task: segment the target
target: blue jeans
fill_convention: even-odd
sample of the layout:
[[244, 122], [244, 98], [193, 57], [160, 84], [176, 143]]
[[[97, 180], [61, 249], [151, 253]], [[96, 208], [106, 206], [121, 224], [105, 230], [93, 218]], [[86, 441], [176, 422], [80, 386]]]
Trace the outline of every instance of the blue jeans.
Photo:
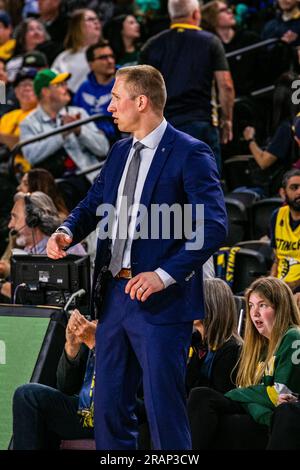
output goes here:
[[78, 397], [66, 395], [56, 389], [40, 384], [30, 383], [17, 388], [13, 398], [13, 450], [33, 450], [52, 449], [59, 448], [60, 439], [85, 439], [94, 437], [94, 430], [89, 428], [83, 428], [80, 422], [80, 418], [77, 414], [78, 404]]
[[214, 126], [208, 122], [202, 121], [193, 121], [174, 126], [177, 129], [186, 133], [197, 139], [201, 140], [210, 146], [214, 154], [219, 172], [221, 173], [222, 165], [221, 154], [220, 139], [219, 132], [218, 128]]

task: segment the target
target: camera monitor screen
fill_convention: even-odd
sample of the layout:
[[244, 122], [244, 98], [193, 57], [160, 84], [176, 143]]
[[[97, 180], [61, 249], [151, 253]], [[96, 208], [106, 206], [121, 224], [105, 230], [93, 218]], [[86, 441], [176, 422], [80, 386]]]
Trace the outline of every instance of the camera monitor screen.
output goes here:
[[74, 299], [70, 306], [79, 308], [82, 314], [86, 314], [89, 306], [90, 288], [90, 261], [89, 256], [85, 256], [69, 255], [64, 258], [57, 260], [53, 260], [43, 255], [14, 255], [11, 260], [12, 292], [13, 303], [20, 303], [24, 305], [50, 305], [63, 307], [69, 299], [71, 295], [81, 289], [85, 289], [85, 294]]

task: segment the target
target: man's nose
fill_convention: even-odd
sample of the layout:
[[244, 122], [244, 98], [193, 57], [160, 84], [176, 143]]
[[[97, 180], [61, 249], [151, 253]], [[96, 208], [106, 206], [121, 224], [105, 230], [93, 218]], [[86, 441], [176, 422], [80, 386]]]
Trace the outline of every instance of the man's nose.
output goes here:
[[112, 102], [111, 100], [107, 108], [107, 109], [109, 112], [113, 112], [114, 108]]

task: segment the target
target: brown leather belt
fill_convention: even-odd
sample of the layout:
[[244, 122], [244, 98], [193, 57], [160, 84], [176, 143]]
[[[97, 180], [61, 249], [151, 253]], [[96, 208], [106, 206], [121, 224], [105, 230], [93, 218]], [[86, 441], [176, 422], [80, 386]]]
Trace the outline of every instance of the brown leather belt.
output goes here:
[[131, 279], [133, 277], [131, 269], [122, 268], [119, 273], [115, 276], [115, 279]]

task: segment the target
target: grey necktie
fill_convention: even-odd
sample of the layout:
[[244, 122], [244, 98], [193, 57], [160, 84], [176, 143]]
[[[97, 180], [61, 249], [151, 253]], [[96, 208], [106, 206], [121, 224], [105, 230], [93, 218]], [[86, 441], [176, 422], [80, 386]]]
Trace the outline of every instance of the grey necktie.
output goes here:
[[[135, 150], [129, 165], [124, 185], [122, 199], [121, 203], [115, 240], [112, 253], [109, 269], [114, 277], [117, 275], [122, 268], [123, 255], [128, 237], [128, 230], [130, 219], [128, 212], [128, 210], [134, 201], [134, 196], [136, 185], [140, 164], [140, 151], [145, 147], [141, 142], [136, 142], [133, 146]], [[126, 237], [120, 238], [120, 228], [122, 221], [127, 221], [126, 233]], [[124, 227], [123, 226], [122, 232], [124, 233]], [[126, 197], [127, 199], [127, 205], [126, 202]]]

